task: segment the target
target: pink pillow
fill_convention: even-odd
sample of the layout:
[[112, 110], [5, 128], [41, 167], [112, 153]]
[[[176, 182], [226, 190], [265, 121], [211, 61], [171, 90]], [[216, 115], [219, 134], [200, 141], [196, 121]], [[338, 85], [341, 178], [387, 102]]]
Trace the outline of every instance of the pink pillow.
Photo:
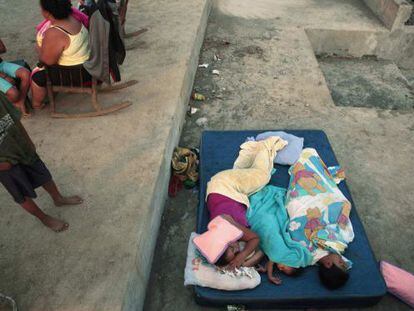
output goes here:
[[387, 262], [381, 260], [380, 265], [381, 271], [386, 283], [389, 292], [409, 305], [414, 309], [414, 275]]
[[243, 236], [243, 232], [235, 226], [230, 223], [221, 216], [216, 216], [208, 225], [208, 231], [194, 238], [193, 242], [196, 247], [207, 260], [210, 264], [214, 264], [226, 250], [229, 244], [233, 242], [237, 241]]

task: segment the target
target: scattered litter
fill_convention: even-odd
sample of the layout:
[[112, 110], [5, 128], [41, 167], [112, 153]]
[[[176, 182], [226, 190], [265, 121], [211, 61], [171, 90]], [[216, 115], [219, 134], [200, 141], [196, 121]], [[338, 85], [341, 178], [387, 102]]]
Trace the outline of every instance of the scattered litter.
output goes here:
[[209, 66], [209, 64], [207, 63], [203, 63], [205, 64], [201, 64], [197, 67], [202, 68], [208, 68]]
[[310, 106], [307, 102], [305, 105], [305, 107], [309, 107]]
[[192, 95], [192, 98], [195, 100], [200, 101], [204, 101], [206, 99], [204, 95], [199, 93], [194, 92]]
[[190, 117], [199, 111], [199, 108], [191, 107], [191, 105], [187, 111], [187, 115]]
[[271, 32], [267, 31], [263, 34], [263, 38], [269, 40], [273, 37], [272, 36]]
[[168, 193], [170, 197], [175, 197], [180, 190], [184, 187], [187, 189], [190, 189], [196, 186], [198, 181], [199, 150], [195, 148], [187, 148], [175, 147], [172, 158], [171, 163], [172, 170], [168, 189]]
[[200, 127], [205, 127], [207, 125], [208, 121], [208, 119], [204, 117], [200, 118], [196, 120], [196, 124]]
[[215, 69], [213, 71], [212, 69], [212, 74], [215, 75], [220, 75], [220, 74], [219, 70]]
[[214, 54], [213, 58], [215, 62], [216, 61], [221, 61], [222, 60], [218, 54]]
[[181, 218], [181, 220], [185, 220], [189, 215], [188, 211], [187, 213], [186, 211], [185, 213]]

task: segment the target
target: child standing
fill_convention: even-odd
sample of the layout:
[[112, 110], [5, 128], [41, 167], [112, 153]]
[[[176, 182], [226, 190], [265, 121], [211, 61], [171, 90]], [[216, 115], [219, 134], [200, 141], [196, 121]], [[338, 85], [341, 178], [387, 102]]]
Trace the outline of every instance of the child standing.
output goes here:
[[49, 193], [54, 202], [55, 206], [72, 205], [79, 204], [83, 201], [79, 196], [66, 197], [62, 196], [53, 180], [51, 175], [47, 168], [38, 155], [34, 145], [24, 128], [20, 122], [20, 114], [2, 93], [0, 93], [0, 181], [16, 202], [22, 206], [25, 210], [36, 217], [46, 226], [56, 232], [60, 232], [65, 230], [69, 227], [68, 223], [45, 214], [36, 204], [32, 199], [37, 197], [35, 189], [41, 186]]

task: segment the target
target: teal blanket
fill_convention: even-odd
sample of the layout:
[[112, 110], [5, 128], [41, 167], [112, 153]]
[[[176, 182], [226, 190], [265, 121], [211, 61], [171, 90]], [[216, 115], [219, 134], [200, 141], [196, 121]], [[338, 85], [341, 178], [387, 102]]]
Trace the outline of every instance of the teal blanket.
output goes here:
[[247, 211], [247, 219], [252, 229], [260, 238], [260, 246], [264, 253], [268, 256], [270, 260], [276, 263], [281, 263], [291, 267], [305, 267], [310, 265], [312, 261], [312, 256], [309, 250], [304, 246], [298, 242], [292, 240], [288, 231], [289, 218], [284, 204], [286, 192], [286, 189], [270, 185], [266, 185], [263, 189], [249, 197], [250, 202], [250, 206]]

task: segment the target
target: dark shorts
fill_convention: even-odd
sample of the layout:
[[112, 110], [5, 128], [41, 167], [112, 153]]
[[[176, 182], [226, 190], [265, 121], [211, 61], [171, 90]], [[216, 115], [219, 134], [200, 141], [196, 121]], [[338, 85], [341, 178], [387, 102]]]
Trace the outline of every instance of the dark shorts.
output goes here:
[[[90, 74], [83, 68], [79, 69], [78, 66], [73, 67], [69, 66], [49, 66], [48, 71], [49, 77], [53, 85], [80, 87], [81, 85], [88, 86], [91, 84], [92, 78]], [[47, 81], [46, 70], [40, 70], [32, 74], [32, 79], [38, 86], [42, 87], [46, 87]]]
[[19, 164], [12, 166], [11, 170], [4, 171], [0, 171], [0, 181], [11, 195], [16, 202], [20, 204], [24, 202], [26, 197], [32, 198], [36, 198], [37, 196], [35, 189], [39, 187], [52, 180], [52, 177], [48, 169], [41, 159], [40, 159], [30, 165]]

